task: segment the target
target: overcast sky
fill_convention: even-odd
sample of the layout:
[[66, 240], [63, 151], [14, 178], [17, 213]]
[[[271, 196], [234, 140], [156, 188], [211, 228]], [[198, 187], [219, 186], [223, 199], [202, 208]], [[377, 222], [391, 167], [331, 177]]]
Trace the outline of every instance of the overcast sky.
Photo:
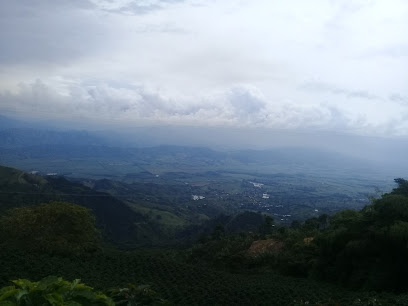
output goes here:
[[66, 0], [0, 0], [0, 112], [4, 114], [33, 116], [39, 118], [56, 118], [128, 125], [176, 125], [254, 127], [281, 129], [338, 131], [367, 135], [408, 136], [408, 1], [404, 0], [325, 0], [297, 1], [247, 0], [193, 1], [161, 0]]

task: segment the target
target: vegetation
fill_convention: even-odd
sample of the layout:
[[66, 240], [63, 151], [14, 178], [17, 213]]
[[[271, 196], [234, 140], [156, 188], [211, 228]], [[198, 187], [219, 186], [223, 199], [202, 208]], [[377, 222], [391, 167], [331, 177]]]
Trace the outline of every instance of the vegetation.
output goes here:
[[59, 277], [49, 276], [42, 279], [38, 282], [32, 282], [26, 279], [20, 279], [12, 281], [13, 285], [4, 287], [0, 289], [0, 305], [7, 306], [26, 306], [30, 305], [57, 306], [93, 305], [104, 306], [125, 305], [129, 306], [144, 305], [170, 305], [170, 303], [158, 296], [149, 286], [143, 285], [138, 286], [131, 284], [126, 287], [118, 289], [111, 289], [105, 294], [81, 283], [79, 279], [75, 279], [73, 282], [69, 282]]
[[170, 305], [172, 304], [158, 296], [158, 294], [147, 285], [141, 285], [137, 286], [133, 284], [129, 284], [128, 287], [117, 289], [113, 289], [108, 291], [109, 296], [110, 296], [116, 305], [125, 305], [129, 306], [144, 305]]
[[[287, 275], [316, 278], [356, 289], [383, 290], [402, 292], [406, 290], [408, 283], [406, 276], [408, 272], [408, 265], [406, 261], [408, 254], [408, 181], [401, 179], [395, 179], [398, 186], [390, 193], [386, 194], [361, 210], [343, 210], [330, 217], [325, 215], [307, 220], [302, 224], [294, 221], [292, 228], [276, 227], [269, 234], [262, 237], [258, 235], [245, 235], [225, 236], [221, 239], [212, 239], [201, 243], [193, 248], [191, 257], [193, 261], [201, 260], [229, 268], [233, 267], [260, 268], [268, 267]], [[281, 242], [282, 248], [277, 252], [267, 252], [249, 257], [246, 251], [251, 243], [260, 238], [267, 238]]]
[[[24, 198], [10, 196], [8, 204], [0, 207], [2, 214], [0, 221], [0, 288], [0, 305], [79, 305], [153, 305], [171, 303], [178, 305], [238, 304], [259, 305], [408, 305], [406, 274], [408, 270], [407, 259], [408, 231], [408, 181], [396, 178], [397, 188], [359, 210], [344, 209], [331, 216], [324, 214], [300, 222], [295, 220], [291, 226], [283, 226], [267, 214], [250, 211], [218, 216], [194, 226], [186, 227], [180, 237], [196, 239], [193, 245], [169, 249], [159, 248], [154, 249], [144, 248], [119, 250], [106, 243], [123, 232], [129, 237], [141, 237], [149, 241], [155, 232], [158, 237], [163, 229], [153, 229], [159, 223], [150, 223], [151, 218], [135, 212], [123, 201], [62, 178], [36, 178], [14, 170], [0, 169], [11, 174], [10, 181], [3, 181], [0, 188], [36, 188], [62, 192], [65, 197], [78, 200], [76, 204], [60, 201], [39, 204], [37, 199], [26, 206], [16, 200]], [[161, 218], [169, 218], [173, 214], [181, 218], [184, 212], [175, 210]], [[90, 196], [77, 199], [76, 193]], [[92, 288], [79, 283], [78, 277]], [[137, 287], [128, 283], [143, 284]], [[102, 235], [97, 231], [97, 226], [101, 229]], [[7, 202], [6, 196], [0, 204]]]
[[0, 291], [0, 305], [8, 306], [43, 305], [62, 305], [60, 306], [69, 305], [103, 305], [110, 306], [115, 305], [112, 299], [100, 292], [94, 291], [92, 288], [81, 283], [79, 279], [74, 280], [72, 283], [56, 277], [50, 276], [37, 282], [33, 282], [23, 279], [14, 280], [12, 286], [3, 287]]
[[0, 245], [10, 248], [17, 248], [29, 252], [41, 252], [53, 254], [76, 255], [93, 252], [97, 249], [98, 241], [98, 233], [95, 227], [95, 217], [91, 215], [88, 209], [74, 204], [62, 202], [52, 202], [48, 204], [43, 204], [31, 207], [16, 208], [10, 211], [7, 215], [0, 218]]
[[408, 255], [408, 181], [401, 179], [396, 179], [398, 186], [391, 193], [383, 195], [381, 199], [374, 200], [372, 204], [359, 211], [346, 210], [338, 213], [332, 217], [330, 227], [318, 236], [315, 243], [319, 248], [319, 254], [316, 266], [316, 271], [324, 279], [339, 281], [344, 284], [358, 288], [362, 287], [385, 290], [393, 290], [404, 291], [408, 285], [408, 281], [406, 277], [408, 270], [406, 259]]
[[3, 214], [9, 209], [23, 207], [34, 206], [52, 201], [57, 202], [67, 202], [76, 204], [91, 210], [96, 219], [96, 226], [99, 229], [104, 240], [117, 245], [122, 245], [141, 244], [160, 234], [162, 232], [156, 233], [155, 228], [151, 224], [147, 223], [143, 215], [133, 210], [126, 204], [122, 201], [106, 193], [95, 191], [88, 187], [78, 182], [70, 181], [62, 177], [56, 177], [50, 176], [42, 177], [25, 173], [15, 169], [0, 166], [0, 213]]
[[397, 295], [389, 293], [378, 293], [367, 291], [353, 291], [324, 282], [303, 278], [283, 276], [270, 269], [263, 269], [259, 271], [244, 270], [228, 271], [200, 263], [189, 263], [184, 260], [185, 252], [179, 253], [174, 251], [152, 250], [144, 249], [130, 252], [116, 251], [109, 251], [90, 257], [65, 257], [42, 254], [28, 254], [12, 252], [1, 253], [0, 257], [3, 267], [0, 271], [0, 287], [9, 285], [9, 279], [23, 278], [34, 280], [50, 275], [58, 275], [68, 280], [79, 278], [86, 284], [104, 292], [108, 296], [115, 299], [114, 295], [110, 293], [110, 288], [130, 288], [128, 282], [148, 285], [162, 297], [175, 305], [206, 305], [210, 304], [227, 305], [235, 304], [248, 305], [302, 305], [293, 301], [309, 302], [309, 305], [332, 302], [332, 305], [372, 305], [365, 302], [357, 304], [358, 298], [362, 301], [367, 301], [375, 299], [383, 301], [382, 305], [407, 305], [408, 295]]

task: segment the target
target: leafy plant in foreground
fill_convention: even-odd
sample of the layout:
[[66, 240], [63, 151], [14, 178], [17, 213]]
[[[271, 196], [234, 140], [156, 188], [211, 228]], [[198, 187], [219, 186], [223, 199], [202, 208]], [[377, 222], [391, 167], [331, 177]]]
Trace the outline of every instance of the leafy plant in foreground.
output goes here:
[[169, 302], [161, 298], [157, 295], [156, 291], [152, 290], [149, 285], [141, 285], [137, 286], [133, 284], [129, 284], [127, 288], [115, 289], [110, 290], [108, 293], [115, 303], [115, 305], [124, 305], [128, 306], [145, 305], [171, 305]]
[[61, 278], [58, 278], [54, 276], [49, 276], [37, 282], [32, 282], [25, 279], [13, 280], [14, 285], [1, 288], [0, 291], [0, 306], [9, 306], [16, 305], [20, 306], [37, 305], [56, 305], [60, 306], [65, 305], [73, 306], [82, 305], [103, 305], [110, 306], [115, 305], [113, 301], [103, 293], [96, 291], [91, 287], [84, 285], [78, 278], [72, 282], [66, 281]]

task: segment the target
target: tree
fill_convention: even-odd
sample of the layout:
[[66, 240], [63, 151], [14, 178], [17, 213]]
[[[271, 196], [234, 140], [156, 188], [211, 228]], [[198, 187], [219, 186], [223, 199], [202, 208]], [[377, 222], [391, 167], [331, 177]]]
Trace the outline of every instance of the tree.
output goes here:
[[260, 234], [264, 236], [264, 238], [266, 234], [267, 235], [271, 234], [273, 230], [274, 220], [271, 216], [265, 216], [264, 221], [261, 225], [259, 229]]
[[302, 225], [300, 221], [298, 220], [293, 220], [291, 223], [290, 227], [293, 229], [299, 229], [301, 226]]
[[393, 189], [392, 194], [398, 194], [408, 196], [408, 181], [402, 178], [397, 178], [393, 180], [398, 184], [398, 187]]
[[319, 216], [318, 219], [319, 225], [318, 223], [319, 229], [323, 230], [327, 228], [328, 227], [330, 218], [328, 214], [323, 214]]
[[375, 200], [374, 204], [365, 209], [370, 218], [374, 220], [376, 224], [386, 226], [390, 225], [397, 221], [408, 221], [408, 197], [398, 194], [386, 194], [380, 199]]
[[217, 240], [221, 239], [225, 234], [225, 228], [223, 224], [222, 223], [218, 223], [214, 229], [211, 235], [212, 237], [212, 239]]
[[8, 214], [0, 219], [0, 243], [7, 247], [15, 247], [32, 252], [44, 252], [54, 254], [77, 255], [94, 251], [97, 249], [99, 235], [95, 227], [95, 219], [88, 209], [74, 204], [63, 202], [53, 202], [46, 204], [42, 204], [32, 207], [16, 208], [8, 212]]
[[385, 194], [379, 199], [375, 199], [372, 204], [368, 205], [359, 211], [349, 209], [340, 211], [331, 217], [325, 231], [321, 231], [316, 238], [316, 243], [319, 248], [319, 254], [314, 271], [317, 275], [321, 274], [322, 278], [336, 280], [357, 288], [364, 286], [368, 288], [381, 289], [405, 290], [408, 284], [406, 277], [408, 270], [406, 259], [408, 255], [408, 181], [401, 179], [396, 179], [398, 186], [391, 193]]

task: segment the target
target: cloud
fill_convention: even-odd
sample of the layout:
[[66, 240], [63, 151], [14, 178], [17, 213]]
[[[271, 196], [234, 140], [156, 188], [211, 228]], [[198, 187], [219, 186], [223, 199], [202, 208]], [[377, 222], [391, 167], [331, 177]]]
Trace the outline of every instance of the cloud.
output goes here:
[[0, 2], [0, 39], [2, 43], [0, 55], [0, 110], [47, 118], [58, 116], [73, 120], [114, 121], [119, 123], [254, 127], [304, 129], [341, 130], [365, 134], [408, 135], [408, 128], [405, 124], [408, 112], [407, 107], [408, 60], [405, 54], [408, 38], [401, 29], [408, 28], [408, 4], [404, 1], [356, 1], [351, 4], [344, 1], [283, 2], [262, 0], [247, 2], [229, 0], [221, 1], [122, 0], [62, 1], [43, 0], [34, 5], [28, 0], [16, 1], [6, 0]]
[[34, 6], [31, 1], [10, 1], [6, 0], [0, 2], [0, 29], [0, 40], [2, 44], [0, 55], [0, 62], [1, 66], [26, 65], [37, 63], [44, 65], [59, 65], [66, 64], [81, 56], [88, 54], [94, 50], [103, 46], [100, 37], [107, 27], [101, 24], [86, 1], [41, 1]]
[[[21, 84], [16, 92], [0, 92], [0, 112], [6, 114], [21, 114], [48, 120], [62, 120], [74, 122], [87, 122], [101, 126], [107, 123], [119, 126], [135, 126], [168, 124], [196, 126], [218, 126], [258, 128], [324, 130], [353, 132], [361, 134], [400, 135], [408, 132], [406, 121], [408, 114], [408, 105], [402, 105], [398, 112], [391, 112], [381, 120], [377, 120], [375, 113], [365, 112], [355, 114], [348, 106], [337, 103], [329, 103], [320, 97], [315, 104], [302, 104], [297, 101], [270, 101], [256, 86], [239, 85], [226, 89], [210, 92], [205, 96], [173, 96], [167, 92], [141, 84], [133, 86], [123, 87], [113, 84], [100, 83], [96, 85], [72, 84], [66, 90], [64, 95], [39, 80], [29, 84]], [[352, 104], [359, 100], [361, 96], [351, 96]], [[303, 98], [308, 99], [307, 94]]]
[[149, 13], [156, 10], [168, 8], [170, 5], [178, 3], [183, 2], [183, 0], [140, 0], [136, 1], [132, 0], [118, 0], [114, 1], [104, 0], [88, 0], [93, 4], [99, 9], [104, 10], [108, 12], [123, 14], [129, 14], [133, 15]]
[[342, 95], [349, 98], [361, 98], [371, 100], [382, 100], [383, 98], [367, 91], [361, 90], [351, 90], [337, 87], [337, 86], [325, 83], [315, 82], [309, 82], [304, 84], [299, 88], [306, 90], [315, 91], [328, 92], [337, 95]]
[[404, 105], [408, 105], [408, 95], [404, 96], [399, 94], [391, 94], [389, 97], [390, 100], [397, 103]]
[[392, 45], [376, 48], [370, 51], [366, 54], [364, 54], [364, 56], [375, 57], [389, 57], [393, 58], [408, 57], [408, 43], [404, 44], [400, 44]]

